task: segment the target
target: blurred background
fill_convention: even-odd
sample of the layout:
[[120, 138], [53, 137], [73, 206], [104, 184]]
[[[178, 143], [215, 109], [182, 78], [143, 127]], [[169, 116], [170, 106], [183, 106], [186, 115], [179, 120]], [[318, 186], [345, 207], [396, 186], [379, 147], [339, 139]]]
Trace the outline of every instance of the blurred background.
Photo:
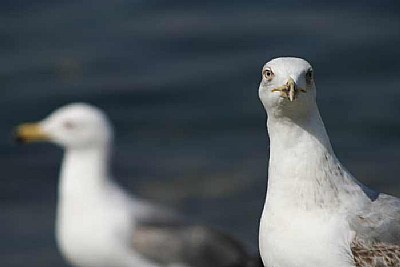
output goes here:
[[39, 120], [56, 108], [69, 102], [84, 101], [98, 106], [106, 111], [115, 126], [116, 134], [113, 169], [117, 181], [138, 196], [168, 205], [199, 221], [224, 230], [243, 240], [256, 254], [258, 225], [266, 190], [268, 147], [264, 110], [257, 97], [262, 65], [271, 58], [281, 56], [296, 56], [305, 58], [313, 64], [317, 81], [319, 106], [337, 155], [358, 179], [374, 188], [400, 196], [400, 23], [400, 8], [396, 1], [337, 1], [326, 3], [311, 1], [221, 0], [217, 1], [159, 0], [135, 0], [49, 1], [5, 0], [0, 2], [0, 150], [0, 257], [2, 266], [26, 267], [66, 266], [56, 248], [53, 234], [59, 166], [62, 154], [60, 149], [48, 144], [18, 146], [13, 143], [12, 130], [19, 122]]

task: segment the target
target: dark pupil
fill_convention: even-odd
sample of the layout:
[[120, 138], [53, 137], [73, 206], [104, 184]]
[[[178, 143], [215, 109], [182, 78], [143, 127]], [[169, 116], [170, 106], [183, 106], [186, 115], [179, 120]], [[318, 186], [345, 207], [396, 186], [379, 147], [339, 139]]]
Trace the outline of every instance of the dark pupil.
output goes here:
[[266, 75], [269, 76], [271, 75], [271, 72], [270, 71], [266, 71]]
[[310, 71], [307, 72], [307, 77], [310, 78], [312, 77], [312, 72]]

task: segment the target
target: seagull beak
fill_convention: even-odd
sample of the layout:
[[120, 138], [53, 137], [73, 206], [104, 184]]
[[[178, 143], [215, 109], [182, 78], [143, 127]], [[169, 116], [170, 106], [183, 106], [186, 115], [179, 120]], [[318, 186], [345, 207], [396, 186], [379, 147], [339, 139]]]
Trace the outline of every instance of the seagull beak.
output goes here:
[[294, 80], [290, 77], [285, 85], [279, 87], [272, 90], [272, 92], [281, 92], [281, 97], [287, 98], [288, 100], [292, 102], [297, 98], [298, 92], [306, 92], [306, 90], [301, 88], [297, 86]]
[[295, 81], [291, 78], [290, 77], [287, 83], [288, 89], [288, 98], [292, 103], [295, 98], [297, 94], [296, 91], [297, 93], [296, 89], [296, 85]]
[[50, 138], [43, 130], [39, 123], [25, 123], [27, 124], [22, 124], [17, 127], [16, 129], [15, 138], [17, 142], [24, 143], [29, 143], [37, 141], [45, 141], [50, 139]]

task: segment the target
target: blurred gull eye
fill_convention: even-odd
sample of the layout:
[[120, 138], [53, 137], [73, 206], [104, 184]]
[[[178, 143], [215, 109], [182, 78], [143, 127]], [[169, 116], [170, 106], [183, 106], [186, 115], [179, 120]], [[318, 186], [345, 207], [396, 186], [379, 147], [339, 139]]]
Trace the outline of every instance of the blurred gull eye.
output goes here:
[[274, 74], [270, 68], [268, 68], [263, 71], [263, 76], [269, 81], [271, 81], [273, 79], [274, 75]]
[[68, 130], [74, 129], [75, 128], [75, 124], [73, 122], [69, 121], [64, 121], [63, 123], [63, 127]]

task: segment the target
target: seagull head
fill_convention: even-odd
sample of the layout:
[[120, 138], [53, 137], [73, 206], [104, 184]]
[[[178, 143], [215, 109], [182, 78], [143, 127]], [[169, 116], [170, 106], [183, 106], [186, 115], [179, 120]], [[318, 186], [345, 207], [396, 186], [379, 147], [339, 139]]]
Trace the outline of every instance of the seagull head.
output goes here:
[[315, 98], [316, 94], [312, 67], [305, 59], [290, 57], [282, 57], [273, 59], [265, 64], [262, 70], [262, 78], [259, 89], [259, 96], [269, 115], [271, 113], [282, 115], [288, 115], [291, 113], [300, 113], [315, 102]]
[[25, 123], [18, 126], [16, 130], [16, 139], [21, 142], [28, 143], [38, 141], [48, 141], [53, 142], [65, 148], [87, 148], [108, 145], [112, 138], [112, 128], [105, 114], [99, 109], [91, 105], [83, 103], [74, 103], [62, 107], [56, 110], [43, 120], [35, 123]]

